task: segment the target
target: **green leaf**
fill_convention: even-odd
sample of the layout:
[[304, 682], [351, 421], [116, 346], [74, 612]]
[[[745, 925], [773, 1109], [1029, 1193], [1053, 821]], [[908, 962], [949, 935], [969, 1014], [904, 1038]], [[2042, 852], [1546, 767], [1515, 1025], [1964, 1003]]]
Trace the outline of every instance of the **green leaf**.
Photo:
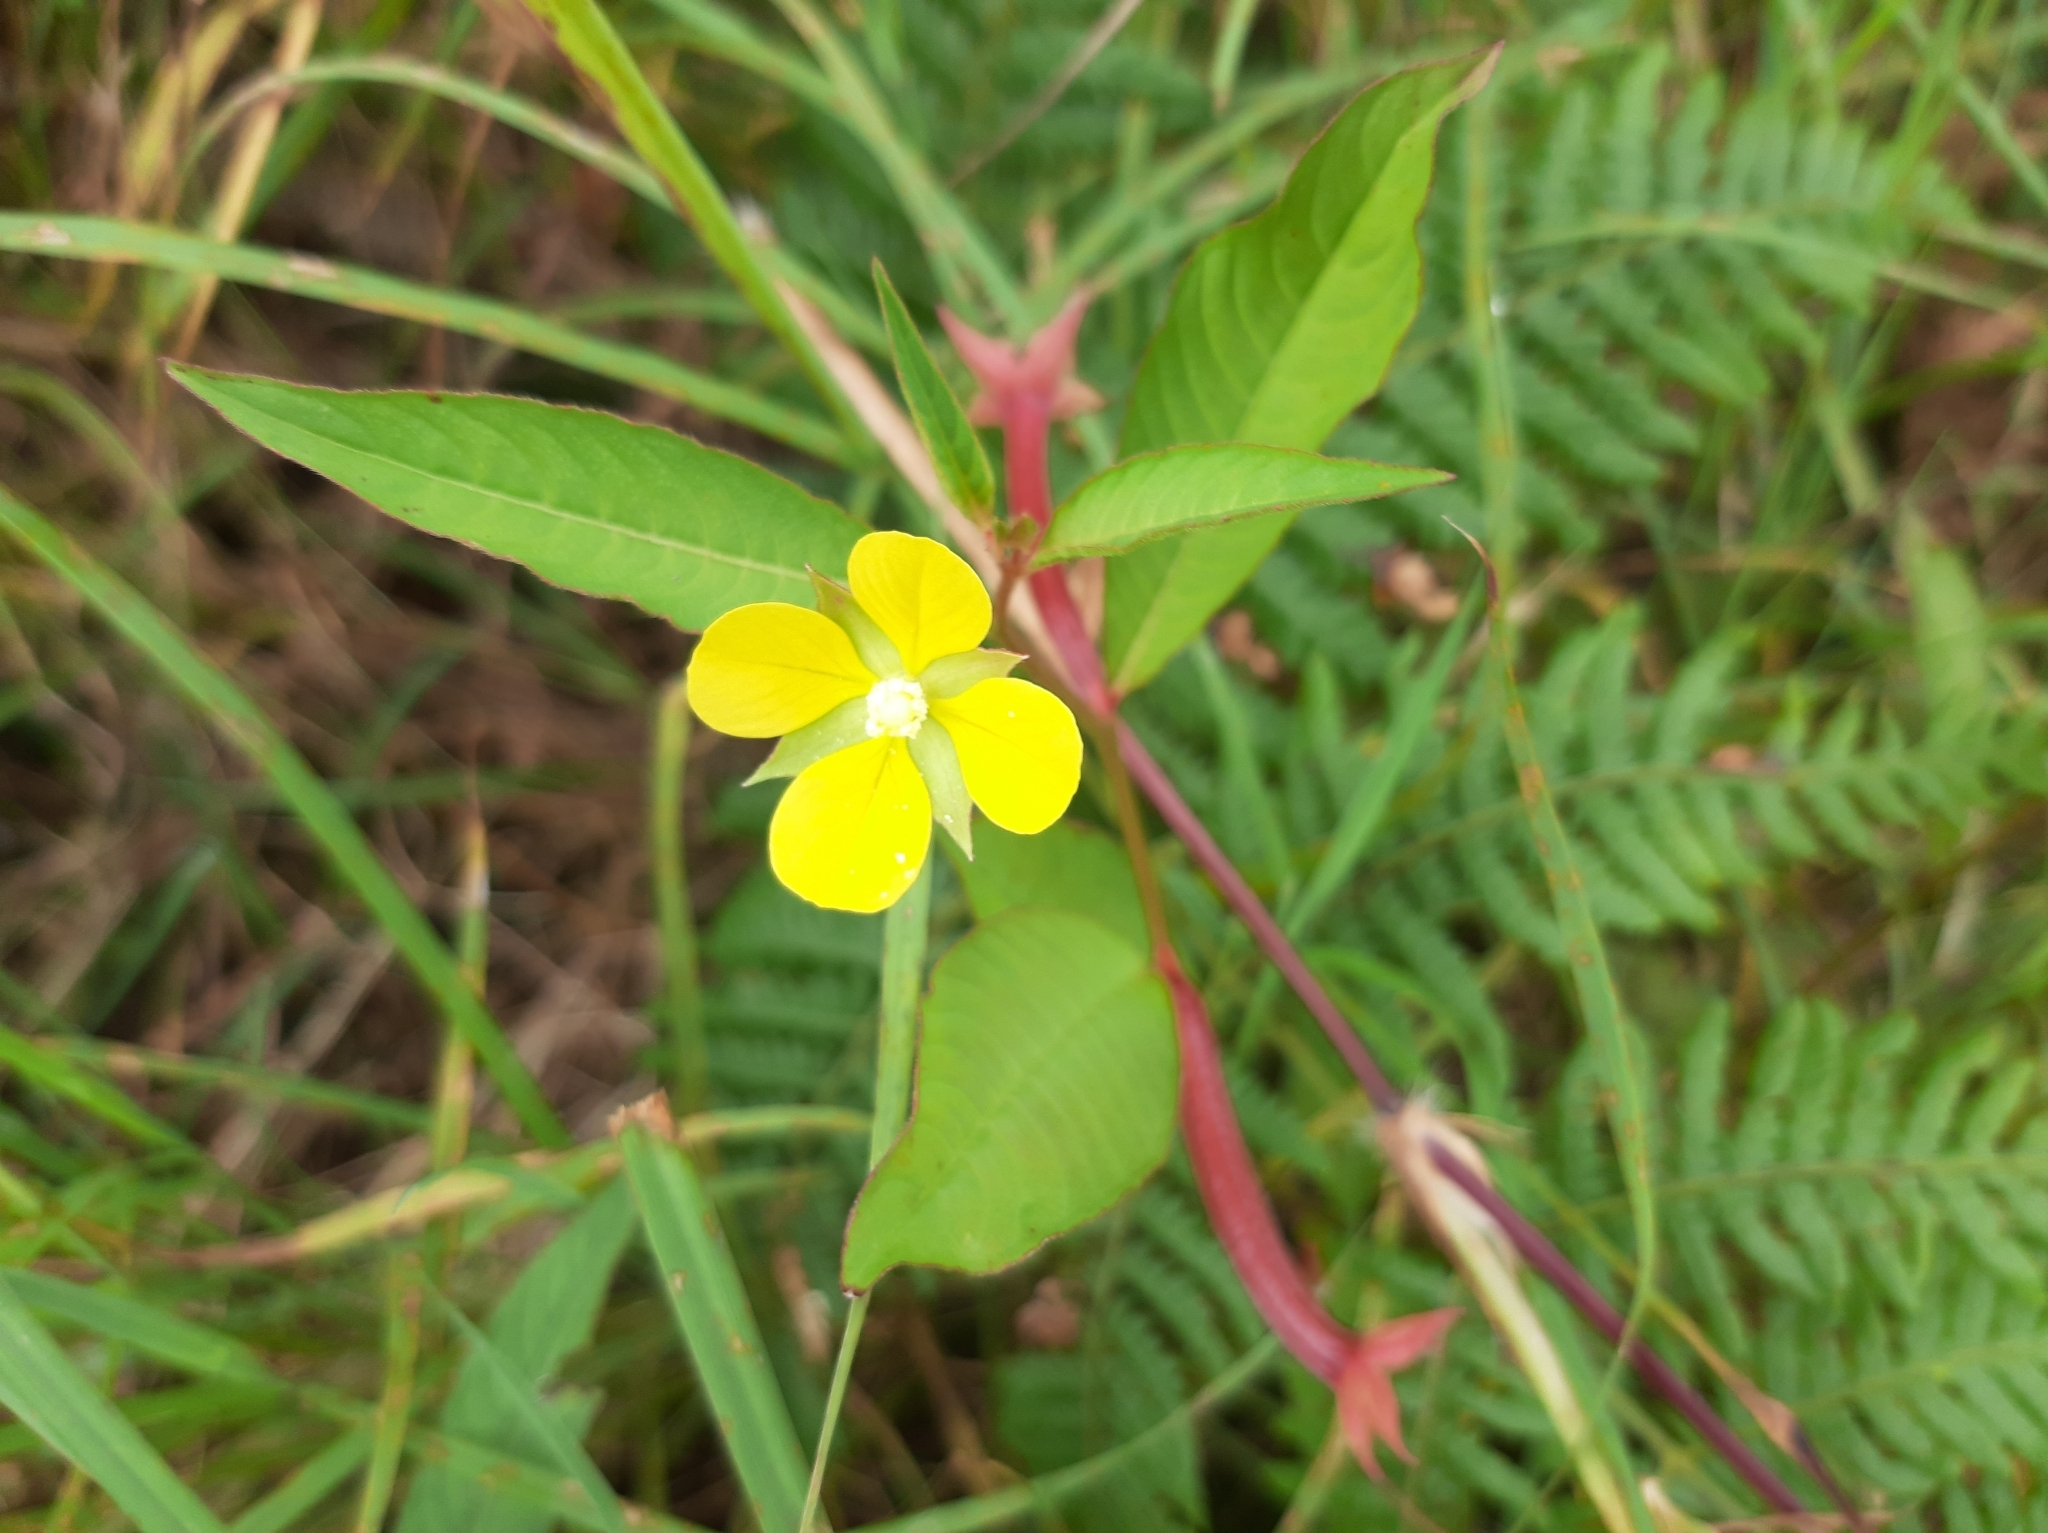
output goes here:
[[1938, 733], [1981, 717], [1990, 674], [1988, 622], [1976, 584], [1962, 557], [1953, 549], [1936, 541], [1919, 515], [1908, 511], [1901, 518], [1896, 552], [1910, 598], [1916, 655], [1930, 712], [1939, 720]]
[[285, 1482], [239, 1514], [229, 1526], [228, 1533], [287, 1533], [310, 1517], [317, 1507], [358, 1471], [371, 1450], [372, 1432], [367, 1424], [347, 1431], [301, 1462]]
[[1177, 533], [1310, 506], [1375, 499], [1450, 479], [1444, 471], [1322, 457], [1307, 452], [1239, 443], [1179, 447], [1127, 459], [1082, 484], [1058, 509], [1035, 562], [1042, 564], [1121, 551]]
[[[1414, 227], [1429, 187], [1437, 129], [1445, 114], [1485, 84], [1496, 56], [1491, 53], [1399, 73], [1360, 95], [1305, 154], [1275, 204], [1262, 215], [1208, 239], [1186, 265], [1134, 386], [1121, 445], [1126, 456], [1183, 443], [1238, 441], [1313, 451], [1347, 413], [1376, 391], [1419, 303], [1421, 267]], [[1124, 691], [1146, 682], [1202, 626], [1275, 545], [1290, 522], [1284, 515], [1178, 535], [1116, 558], [1109, 563], [1104, 642], [1114, 683]]]
[[864, 1186], [850, 1220], [842, 1264], [843, 1282], [852, 1290], [867, 1290], [893, 1265], [912, 1262], [984, 1274], [1015, 1263], [1053, 1237], [1101, 1213], [1143, 1181], [1165, 1158], [1173, 1130], [1177, 1083], [1176, 1047], [1166, 993], [1141, 950], [1096, 922], [1058, 910], [1018, 909], [979, 926], [939, 961], [925, 1006], [912, 1123]]
[[751, 1508], [754, 1523], [763, 1529], [796, 1529], [804, 1504], [808, 1468], [716, 1211], [703, 1184], [682, 1150], [630, 1122], [618, 1139], [624, 1165], [661, 1278], [704, 1395]]
[[[604, 1190], [529, 1263], [494, 1311], [487, 1334], [511, 1381], [509, 1386], [487, 1358], [473, 1354], [464, 1360], [440, 1418], [443, 1432], [536, 1463], [552, 1459], [548, 1443], [536, 1441], [527, 1424], [526, 1396], [554, 1375], [565, 1357], [588, 1343], [615, 1267], [636, 1220], [629, 1190], [621, 1179]], [[544, 1513], [494, 1497], [484, 1485], [457, 1476], [444, 1466], [429, 1464], [418, 1469], [398, 1525], [400, 1533], [432, 1533], [451, 1528], [491, 1528], [496, 1533], [545, 1533], [552, 1521]], [[579, 1439], [597, 1403], [589, 1394], [556, 1395], [537, 1407]]]
[[981, 442], [893, 286], [879, 258], [873, 260], [873, 274], [899, 383], [916, 428], [929, 454], [948, 498], [963, 512], [985, 525], [994, 514], [995, 480]]
[[135, 1428], [95, 1388], [30, 1313], [9, 1284], [0, 1284], [0, 1401], [20, 1422], [94, 1481], [143, 1533], [223, 1533], [222, 1524], [191, 1492]]
[[848, 553], [864, 529], [853, 519], [763, 468], [666, 430], [594, 411], [499, 396], [396, 392], [345, 392], [179, 366], [171, 370], [181, 383], [262, 444], [331, 478], [403, 521], [525, 565], [545, 580], [594, 595], [623, 598], [686, 629], [700, 629], [732, 607], [771, 599], [811, 605], [809, 566], [843, 574]]
[[1136, 881], [1122, 846], [1112, 836], [1085, 824], [1063, 819], [1038, 835], [1024, 836], [1009, 832], [984, 819], [977, 832], [978, 853], [971, 863], [955, 859], [976, 920], [987, 923], [1003, 911], [1019, 906], [1045, 906], [1086, 916], [1113, 931], [1141, 953], [1151, 946]]
[[85, 1286], [25, 1268], [0, 1273], [0, 1281], [29, 1309], [79, 1327], [105, 1339], [124, 1343], [170, 1366], [203, 1378], [220, 1378], [283, 1387], [255, 1355], [237, 1339], [110, 1288]]
[[[508, 1426], [515, 1426], [539, 1451], [539, 1457], [579, 1488], [584, 1501], [596, 1511], [598, 1524], [607, 1533], [625, 1533], [627, 1524], [618, 1498], [563, 1420], [559, 1405], [553, 1410], [539, 1398], [533, 1382], [522, 1378], [514, 1362], [453, 1303], [443, 1298], [440, 1309], [469, 1349], [465, 1362], [478, 1364], [489, 1382], [494, 1410]], [[536, 1525], [545, 1530], [545, 1520]]]

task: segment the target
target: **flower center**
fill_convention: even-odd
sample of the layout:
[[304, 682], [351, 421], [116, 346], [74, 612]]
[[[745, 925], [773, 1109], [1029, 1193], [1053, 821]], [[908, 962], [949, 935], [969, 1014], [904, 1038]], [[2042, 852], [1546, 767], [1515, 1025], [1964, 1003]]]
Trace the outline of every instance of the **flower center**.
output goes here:
[[866, 735], [871, 739], [886, 736], [908, 739], [916, 736], [927, 716], [928, 708], [923, 689], [916, 681], [900, 677], [881, 680], [868, 692], [867, 699]]

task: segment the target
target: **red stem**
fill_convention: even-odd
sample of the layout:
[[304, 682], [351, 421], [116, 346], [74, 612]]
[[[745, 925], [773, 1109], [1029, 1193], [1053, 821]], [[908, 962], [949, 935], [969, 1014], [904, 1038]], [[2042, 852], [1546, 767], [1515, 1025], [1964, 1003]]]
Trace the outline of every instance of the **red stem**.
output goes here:
[[1219, 888], [1228, 903], [1321, 1026], [1379, 1112], [1397, 1111], [1402, 1099], [1297, 950], [1128, 725], [1118, 719], [1117, 730], [1121, 752], [1134, 780], [1139, 783], [1166, 823], [1185, 844], [1194, 860]]
[[[1400, 1099], [1286, 936], [1135, 735], [1119, 719], [1118, 736], [1128, 770], [1263, 947], [1329, 1035], [1379, 1110], [1392, 1111]], [[1613, 1345], [1622, 1342], [1625, 1321], [1551, 1241], [1493, 1187], [1452, 1155], [1434, 1151], [1432, 1161], [1495, 1220], [1520, 1256], [1571, 1303]], [[1780, 1511], [1796, 1514], [1804, 1509], [1797, 1497], [1716, 1413], [1712, 1406], [1643, 1341], [1633, 1339], [1625, 1356], [1642, 1378], [1688, 1420], [1765, 1501]], [[1183, 1071], [1189, 1070], [1188, 1027], [1182, 1022]], [[1183, 1116], [1188, 1116], [1189, 1089], [1183, 1084]], [[1211, 1217], [1222, 1234], [1222, 1223], [1212, 1207]], [[1204, 1024], [1210, 1053], [1216, 1047]], [[1239, 1256], [1225, 1239], [1235, 1263]]]
[[[1485, 1179], [1441, 1146], [1430, 1146], [1432, 1164], [1493, 1218], [1525, 1261], [1563, 1295], [1611, 1344], [1620, 1345], [1625, 1331], [1624, 1319], [1541, 1231], [1537, 1229]], [[1798, 1498], [1716, 1413], [1713, 1407], [1640, 1338], [1632, 1338], [1626, 1356], [1642, 1378], [1667, 1399], [1759, 1494], [1778, 1511], [1797, 1515], [1805, 1510]]]
[[[1181, 969], [1171, 947], [1160, 941], [1154, 960], [1170, 991], [1182, 1059], [1181, 1116], [1184, 1137], [1209, 1219], [1254, 1303], [1277, 1337], [1306, 1366], [1334, 1386], [1359, 1339], [1325, 1312], [1294, 1259], [1246, 1147], [1227, 1090], [1216, 1039], [1200, 997]], [[1082, 705], [1115, 728], [1119, 753], [1132, 776], [1318, 1022], [1379, 1112], [1394, 1111], [1402, 1099], [1279, 925], [1118, 713], [1118, 701], [1061, 569], [1034, 570], [1029, 583], [1047, 630]], [[1559, 1291], [1611, 1344], [1620, 1345], [1626, 1332], [1622, 1318], [1548, 1239], [1486, 1181], [1447, 1153], [1437, 1152], [1433, 1162], [1494, 1218], [1524, 1260]], [[1631, 1339], [1625, 1355], [1647, 1384], [1666, 1398], [1772, 1507], [1789, 1514], [1804, 1510], [1797, 1497], [1688, 1384], [1640, 1339]], [[1006, 483], [1012, 515], [1029, 517], [1042, 532], [1052, 518], [1048, 469], [1049, 402], [1025, 391], [991, 390], [1004, 428]]]
[[1251, 1299], [1270, 1328], [1294, 1356], [1333, 1388], [1359, 1339], [1325, 1312], [1293, 1257], [1245, 1145], [1226, 1086], [1219, 1049], [1199, 994], [1185, 976], [1170, 947], [1155, 949], [1155, 962], [1171, 994], [1181, 1057], [1180, 1112], [1184, 1137], [1208, 1217]]

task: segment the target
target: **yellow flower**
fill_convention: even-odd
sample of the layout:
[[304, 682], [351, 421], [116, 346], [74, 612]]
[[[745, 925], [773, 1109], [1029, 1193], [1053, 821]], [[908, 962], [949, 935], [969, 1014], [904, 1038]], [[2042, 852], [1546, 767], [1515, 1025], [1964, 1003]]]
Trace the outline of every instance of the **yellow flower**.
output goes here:
[[783, 603], [758, 603], [729, 611], [706, 628], [688, 668], [688, 697], [700, 719], [723, 734], [755, 738], [784, 737], [751, 781], [793, 776], [769, 828], [770, 865], [786, 887], [819, 906], [862, 912], [883, 910], [907, 891], [924, 865], [934, 817], [971, 857], [970, 802], [1006, 831], [1034, 835], [1060, 818], [1078, 786], [1082, 741], [1067, 705], [1040, 687], [1006, 675], [1022, 656], [978, 647], [992, 625], [989, 595], [969, 565], [939, 543], [899, 532], [863, 536], [850, 554], [846, 587], [813, 573], [820, 611]]

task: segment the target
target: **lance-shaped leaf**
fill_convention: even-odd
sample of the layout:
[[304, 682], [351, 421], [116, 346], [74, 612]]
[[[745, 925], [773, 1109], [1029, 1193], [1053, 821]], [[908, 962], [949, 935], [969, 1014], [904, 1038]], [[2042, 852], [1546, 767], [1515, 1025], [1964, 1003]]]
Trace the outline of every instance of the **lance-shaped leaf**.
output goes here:
[[773, 599], [811, 605], [810, 566], [839, 575], [864, 527], [839, 510], [753, 463], [671, 432], [596, 411], [499, 396], [408, 392], [347, 392], [175, 366], [176, 379], [255, 440], [349, 488], [398, 519], [522, 564], [552, 583], [591, 594], [626, 599], [682, 628], [700, 629], [732, 607]]
[[939, 961], [924, 1008], [912, 1123], [871, 1176], [849, 1222], [841, 1274], [848, 1289], [865, 1290], [899, 1262], [982, 1273], [1009, 1266], [1055, 1236], [1105, 1211], [1163, 1162], [1173, 1131], [1178, 1075], [1176, 1045], [1167, 998], [1142, 949], [1090, 919], [1063, 911], [1026, 907], [1006, 912], [977, 927]]
[[915, 427], [930, 456], [947, 497], [970, 518], [987, 525], [994, 513], [995, 487], [992, 471], [982, 444], [897, 293], [879, 258], [873, 262], [873, 275], [899, 382]]
[[1130, 458], [1083, 483], [1057, 511], [1036, 559], [1041, 564], [1126, 550], [1176, 533], [1317, 505], [1368, 500], [1442, 482], [1451, 476], [1442, 471], [1322, 457], [1306, 452], [1241, 443], [1180, 447]]
[[[1275, 204], [1256, 218], [1212, 237], [1189, 259], [1134, 386], [1121, 446], [1127, 455], [1184, 443], [1239, 441], [1314, 450], [1344, 416], [1376, 391], [1419, 303], [1421, 266], [1414, 228], [1430, 184], [1437, 130], [1445, 114], [1485, 84], [1495, 54], [1404, 71], [1366, 91], [1345, 109], [1303, 157]], [[1181, 534], [1124, 554], [1109, 563], [1104, 638], [1114, 684], [1124, 691], [1149, 679], [1213, 614], [1274, 546], [1290, 519], [1277, 516]]]

